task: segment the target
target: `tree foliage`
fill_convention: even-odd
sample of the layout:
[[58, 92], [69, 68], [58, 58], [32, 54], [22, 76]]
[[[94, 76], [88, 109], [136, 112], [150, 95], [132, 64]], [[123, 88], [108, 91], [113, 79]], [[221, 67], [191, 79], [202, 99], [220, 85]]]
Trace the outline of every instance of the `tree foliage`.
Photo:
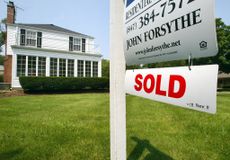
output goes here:
[[227, 73], [230, 73], [230, 26], [226, 25], [222, 20], [221, 18], [217, 18], [216, 21], [216, 28], [218, 44], [219, 51], [217, 55], [213, 57], [207, 58], [196, 59], [194, 62], [194, 64], [219, 64], [220, 71]]
[[0, 54], [0, 65], [3, 65], [4, 63], [4, 56], [1, 56]]
[[109, 68], [110, 64], [109, 60], [103, 59], [102, 62], [102, 77], [104, 77], [109, 78], [110, 76], [109, 71], [110, 73], [110, 66]]
[[2, 20], [1, 19], [0, 30], [0, 48], [4, 43], [5, 45], [6, 35], [6, 27], [5, 26], [6, 22], [6, 18]]
[[0, 32], [0, 47], [5, 44], [6, 34], [5, 32]]

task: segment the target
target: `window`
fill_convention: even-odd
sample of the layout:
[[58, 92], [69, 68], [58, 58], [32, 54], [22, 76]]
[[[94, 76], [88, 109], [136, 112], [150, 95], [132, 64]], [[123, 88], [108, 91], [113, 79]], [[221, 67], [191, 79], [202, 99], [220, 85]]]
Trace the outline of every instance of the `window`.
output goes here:
[[59, 59], [59, 77], [65, 77], [66, 75], [66, 59]]
[[86, 44], [86, 39], [83, 38], [82, 41], [82, 52], [85, 52]]
[[36, 46], [36, 32], [32, 31], [26, 31], [26, 45], [29, 46]]
[[69, 51], [73, 51], [73, 37], [69, 37]]
[[40, 48], [42, 47], [42, 32], [38, 32], [22, 29], [20, 29], [20, 45], [23, 46], [30, 46]]
[[78, 77], [83, 77], [84, 75], [84, 61], [82, 60], [78, 60]]
[[25, 29], [21, 29], [20, 32], [20, 44], [21, 46], [25, 46]]
[[41, 48], [42, 44], [42, 32], [37, 32], [37, 48]]
[[98, 77], [98, 62], [94, 61], [93, 64], [93, 77]]
[[46, 74], [46, 58], [44, 57], [38, 57], [38, 76], [45, 76]]
[[91, 77], [91, 61], [86, 61], [85, 64], [85, 73], [86, 77]]
[[57, 58], [50, 58], [50, 76], [54, 77], [57, 76]]
[[18, 55], [17, 56], [17, 74], [18, 78], [20, 76], [25, 76], [26, 64], [26, 56]]
[[68, 63], [68, 77], [74, 77], [74, 60], [70, 60], [69, 58]]
[[79, 38], [69, 37], [69, 51], [81, 51], [81, 44], [82, 46], [82, 52], [85, 52], [85, 39], [82, 39], [82, 40]]
[[28, 56], [28, 76], [36, 76], [36, 57], [34, 56]]
[[74, 51], [81, 51], [81, 39], [77, 38], [74, 38]]

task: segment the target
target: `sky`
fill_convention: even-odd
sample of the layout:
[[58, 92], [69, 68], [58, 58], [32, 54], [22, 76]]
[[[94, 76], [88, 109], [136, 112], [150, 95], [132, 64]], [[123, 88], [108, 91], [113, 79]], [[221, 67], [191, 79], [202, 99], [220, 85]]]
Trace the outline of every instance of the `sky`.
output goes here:
[[[103, 56], [103, 58], [109, 59], [109, 0], [12, 0], [18, 8], [17, 11], [16, 23], [28, 23], [49, 24], [53, 24], [78, 32], [89, 35], [95, 37], [95, 41], [96, 45], [100, 47], [101, 53]], [[216, 0], [216, 17], [222, 18], [226, 25], [230, 25], [230, 13], [229, 9], [230, 5], [230, 0]], [[6, 0], [0, 0], [0, 19], [6, 17]]]

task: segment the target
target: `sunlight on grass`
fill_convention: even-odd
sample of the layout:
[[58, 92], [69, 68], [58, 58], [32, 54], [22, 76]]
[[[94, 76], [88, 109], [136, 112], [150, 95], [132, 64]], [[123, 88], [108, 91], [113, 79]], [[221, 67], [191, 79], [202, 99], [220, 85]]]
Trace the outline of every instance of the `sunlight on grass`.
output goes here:
[[[4, 98], [0, 99], [0, 159], [21, 160], [30, 160], [34, 159], [41, 160], [45, 159], [54, 160], [66, 160], [77, 159], [81, 160], [85, 159], [102, 160], [110, 159], [109, 138], [109, 94], [104, 93], [102, 94], [84, 94], [44, 95]], [[155, 102], [145, 99], [128, 95], [127, 98], [127, 154], [128, 160], [137, 160], [142, 159], [155, 160], [186, 159], [228, 159], [230, 155], [230, 94], [218, 94], [218, 101], [217, 114], [213, 115], [185, 109], [162, 103]]]

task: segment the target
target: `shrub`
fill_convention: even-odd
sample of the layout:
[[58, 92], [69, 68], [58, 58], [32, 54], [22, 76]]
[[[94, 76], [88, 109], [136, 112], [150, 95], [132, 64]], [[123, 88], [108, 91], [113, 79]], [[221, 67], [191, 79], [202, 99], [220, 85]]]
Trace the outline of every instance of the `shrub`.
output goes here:
[[41, 92], [50, 92], [69, 91], [73, 91], [90, 90], [95, 90], [108, 89], [109, 87], [109, 82], [108, 78], [76, 78], [58, 77], [20, 77], [19, 80], [22, 87], [25, 91], [29, 91], [34, 92], [38, 91]]
[[3, 75], [0, 75], [0, 82], [3, 82], [4, 80], [4, 79]]

